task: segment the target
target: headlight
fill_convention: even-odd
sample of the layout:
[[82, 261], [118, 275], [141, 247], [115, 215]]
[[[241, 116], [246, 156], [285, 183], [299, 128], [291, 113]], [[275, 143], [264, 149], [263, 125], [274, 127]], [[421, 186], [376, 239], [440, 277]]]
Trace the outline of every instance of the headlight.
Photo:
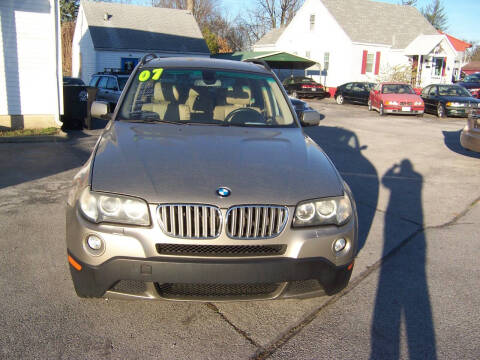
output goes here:
[[293, 226], [296, 227], [322, 225], [334, 224], [337, 225], [342, 225], [349, 221], [352, 215], [352, 206], [349, 197], [345, 194], [344, 196], [340, 197], [307, 201], [302, 202], [297, 205], [293, 222]]
[[446, 105], [448, 107], [462, 107], [466, 105], [464, 103], [454, 102], [447, 102]]
[[416, 106], [420, 106], [423, 105], [423, 102], [417, 101], [413, 104]]
[[388, 105], [398, 105], [400, 104], [396, 101], [386, 101], [385, 104]]
[[91, 192], [88, 187], [83, 190], [79, 200], [79, 208], [82, 214], [89, 220], [96, 223], [105, 222], [109, 222], [122, 224], [139, 225], [146, 226], [150, 225], [150, 217], [147, 203], [140, 199], [120, 195], [106, 194]]

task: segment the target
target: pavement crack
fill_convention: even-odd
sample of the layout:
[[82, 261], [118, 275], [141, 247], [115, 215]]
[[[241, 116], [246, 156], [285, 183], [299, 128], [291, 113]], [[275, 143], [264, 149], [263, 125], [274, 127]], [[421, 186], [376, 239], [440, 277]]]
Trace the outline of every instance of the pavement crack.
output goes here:
[[254, 340], [243, 330], [238, 327], [227, 318], [218, 308], [215, 304], [211, 303], [206, 303], [206, 306], [210, 309], [215, 312], [227, 323], [240, 335], [250, 343], [256, 348], [262, 350], [263, 350], [263, 347]]
[[300, 322], [292, 327], [285, 333], [270, 345], [264, 348], [259, 347], [256, 352], [250, 359], [259, 360], [267, 359], [290, 340], [303, 330], [306, 326], [313, 322], [322, 311], [329, 306], [337, 302], [338, 300], [352, 291], [371, 274], [378, 269], [387, 261], [394, 256], [414, 239], [418, 235], [429, 229], [439, 229], [448, 227], [457, 224], [459, 220], [463, 217], [476, 205], [480, 202], [480, 196], [473, 201], [461, 212], [448, 222], [444, 224], [436, 226], [422, 227], [413, 232], [381, 258], [361, 273], [354, 279], [350, 281], [349, 286], [333, 296], [321, 306], [313, 311]]

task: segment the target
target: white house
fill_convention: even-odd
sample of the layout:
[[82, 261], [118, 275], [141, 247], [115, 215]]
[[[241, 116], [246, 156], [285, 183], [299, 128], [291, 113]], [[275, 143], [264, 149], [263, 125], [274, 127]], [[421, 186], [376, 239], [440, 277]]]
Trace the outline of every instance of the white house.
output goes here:
[[106, 68], [129, 69], [136, 65], [139, 59], [146, 54], [153, 53], [159, 56], [210, 56], [209, 50], [194, 17], [192, 11], [112, 3], [82, 1], [79, 8], [72, 46], [72, 76], [82, 78], [84, 82], [88, 84], [93, 74]]
[[[415, 7], [365, 0], [306, 0], [289, 25], [283, 29], [278, 29], [267, 35], [254, 45], [254, 51], [273, 50], [286, 51], [315, 60], [327, 73], [326, 77], [317, 76], [316, 80], [326, 82], [327, 86], [334, 87], [346, 82], [355, 81], [375, 81], [381, 79], [395, 67], [404, 66], [408, 69], [420, 61], [422, 75], [414, 85], [425, 86], [432, 82], [450, 82], [456, 65], [457, 54], [446, 36], [439, 34]], [[442, 64], [438, 62], [437, 58], [442, 58]], [[418, 73], [414, 73], [413, 77], [414, 81]]]
[[0, 56], [0, 129], [57, 127], [61, 126], [60, 117], [63, 111], [61, 44], [58, 0], [1, 0], [0, 5], [0, 43], [3, 50]]

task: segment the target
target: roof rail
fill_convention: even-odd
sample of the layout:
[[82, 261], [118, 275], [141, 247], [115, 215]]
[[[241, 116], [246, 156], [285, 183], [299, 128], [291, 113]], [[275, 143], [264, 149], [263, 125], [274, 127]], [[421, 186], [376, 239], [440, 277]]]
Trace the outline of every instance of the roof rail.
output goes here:
[[267, 69], [267, 70], [272, 71], [270, 67], [266, 61], [261, 59], [244, 59], [243, 62], [250, 62], [259, 65], [261, 65]]
[[149, 54], [144, 55], [140, 61], [141, 66], [142, 65], [156, 58], [158, 58], [156, 54], [151, 53]]

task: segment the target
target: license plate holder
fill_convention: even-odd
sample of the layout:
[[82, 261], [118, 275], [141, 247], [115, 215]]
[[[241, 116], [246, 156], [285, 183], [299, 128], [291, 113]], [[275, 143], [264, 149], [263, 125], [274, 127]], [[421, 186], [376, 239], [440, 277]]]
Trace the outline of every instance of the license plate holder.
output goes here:
[[411, 111], [411, 107], [409, 106], [403, 106], [402, 109], [402, 111], [406, 112], [410, 112]]

